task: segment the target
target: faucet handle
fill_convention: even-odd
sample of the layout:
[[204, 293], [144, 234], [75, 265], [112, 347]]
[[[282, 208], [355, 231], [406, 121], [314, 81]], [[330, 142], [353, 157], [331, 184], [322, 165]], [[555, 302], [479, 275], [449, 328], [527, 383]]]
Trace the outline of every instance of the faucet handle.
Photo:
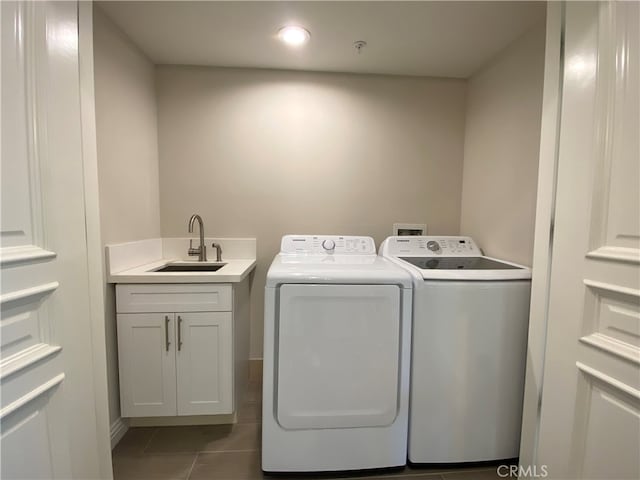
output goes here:
[[193, 247], [192, 243], [192, 239], [190, 239], [189, 249], [188, 250], [188, 254], [189, 256], [193, 256], [200, 255], [200, 247], [196, 248]]

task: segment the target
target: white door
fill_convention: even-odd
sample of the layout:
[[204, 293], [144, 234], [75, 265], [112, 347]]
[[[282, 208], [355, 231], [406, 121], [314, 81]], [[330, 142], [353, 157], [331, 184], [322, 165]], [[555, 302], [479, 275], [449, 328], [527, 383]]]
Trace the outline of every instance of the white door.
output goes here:
[[392, 285], [287, 285], [280, 286], [279, 303], [277, 357], [277, 419], [283, 428], [294, 429], [389, 426], [395, 420], [398, 408], [400, 355], [400, 287]]
[[1, 98], [2, 106], [0, 262], [1, 272], [0, 372], [1, 388], [1, 478], [105, 478], [111, 476], [107, 420], [97, 415], [95, 390], [105, 388], [106, 372], [96, 373], [93, 362], [92, 326], [88, 268], [81, 125], [78, 47], [78, 6], [76, 2], [1, 2]]
[[176, 407], [175, 315], [158, 313], [117, 314], [121, 409], [123, 417], [175, 416], [177, 412]]
[[232, 312], [205, 312], [203, 313], [176, 313], [177, 342], [176, 349], [178, 388], [177, 386], [178, 415], [196, 415], [229, 414], [233, 413], [233, 370], [232, 357], [233, 353]]
[[640, 6], [637, 2], [598, 3], [566, 2], [564, 78], [559, 146], [557, 194], [551, 270], [547, 345], [537, 463], [546, 466], [550, 478], [640, 478], [640, 184], [639, 116]]

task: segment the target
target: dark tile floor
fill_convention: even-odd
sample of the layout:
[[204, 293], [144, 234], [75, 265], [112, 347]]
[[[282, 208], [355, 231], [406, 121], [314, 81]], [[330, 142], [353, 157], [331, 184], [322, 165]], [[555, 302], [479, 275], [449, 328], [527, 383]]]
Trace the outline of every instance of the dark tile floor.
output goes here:
[[[260, 383], [251, 383], [245, 402], [238, 411], [238, 424], [228, 425], [173, 427], [131, 428], [113, 451], [114, 480], [152, 479], [165, 480], [189, 479], [232, 480], [248, 480], [268, 478], [262, 472], [260, 466], [261, 418], [261, 398]], [[431, 480], [498, 480], [495, 467], [479, 467], [463, 469], [420, 469], [408, 467], [402, 470], [390, 471], [375, 475], [367, 475], [364, 479]], [[285, 476], [283, 480], [293, 480], [291, 476]]]

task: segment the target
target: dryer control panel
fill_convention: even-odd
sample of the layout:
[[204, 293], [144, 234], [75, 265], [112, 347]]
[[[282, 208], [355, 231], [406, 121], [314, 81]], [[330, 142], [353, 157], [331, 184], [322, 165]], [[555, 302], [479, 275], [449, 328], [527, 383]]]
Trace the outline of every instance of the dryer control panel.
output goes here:
[[395, 256], [421, 256], [434, 257], [438, 256], [449, 257], [467, 257], [482, 256], [482, 253], [471, 238], [462, 236], [396, 236], [387, 238], [385, 248], [385, 253]]
[[317, 235], [287, 235], [282, 238], [280, 254], [317, 255], [325, 254], [350, 255], [369, 255], [376, 254], [376, 250], [374, 241], [372, 237], [349, 236]]

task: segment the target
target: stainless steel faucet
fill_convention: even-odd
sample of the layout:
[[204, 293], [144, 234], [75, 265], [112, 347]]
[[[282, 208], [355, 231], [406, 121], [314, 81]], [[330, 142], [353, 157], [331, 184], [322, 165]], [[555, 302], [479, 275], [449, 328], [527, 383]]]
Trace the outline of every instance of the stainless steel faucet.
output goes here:
[[188, 256], [198, 256], [198, 261], [207, 261], [206, 248], [204, 241], [204, 228], [202, 219], [198, 214], [193, 214], [189, 220], [188, 229], [188, 233], [193, 233], [193, 229], [194, 223], [197, 219], [199, 226], [199, 242], [200, 244], [198, 248], [193, 248], [192, 243], [192, 239], [190, 239], [190, 243], [188, 251]]
[[216, 249], [216, 261], [218, 262], [222, 262], [222, 249], [220, 244], [214, 242], [213, 244], [212, 242], [212, 247]]

